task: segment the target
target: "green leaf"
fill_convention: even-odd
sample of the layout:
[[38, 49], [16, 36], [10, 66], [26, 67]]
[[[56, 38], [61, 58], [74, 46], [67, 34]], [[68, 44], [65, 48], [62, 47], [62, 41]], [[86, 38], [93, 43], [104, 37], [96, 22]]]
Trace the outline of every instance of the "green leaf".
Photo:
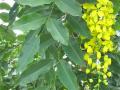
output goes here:
[[73, 31], [74, 31], [80, 34], [81, 35], [87, 37], [85, 38], [90, 38], [91, 37], [90, 32], [87, 26], [87, 25], [83, 19], [80, 19], [80, 17], [76, 17], [68, 16], [67, 21], [68, 19], [68, 22], [73, 29]]
[[82, 50], [81, 52], [78, 42], [77, 44], [77, 41], [74, 41], [76, 40], [71, 38], [69, 42], [68, 46], [63, 46], [63, 48], [65, 52], [70, 59], [72, 61], [76, 64], [80, 65], [84, 65], [83, 56]]
[[46, 4], [49, 4], [53, 1], [51, 0], [35, 0], [37, 1], [33, 0], [16, 0], [18, 3], [24, 5], [28, 5], [34, 7]]
[[51, 18], [47, 21], [47, 28], [48, 32], [50, 32], [52, 36], [54, 39], [54, 40], [58, 41], [63, 44], [66, 45], [68, 45], [69, 38], [69, 34], [68, 29], [63, 26], [61, 22], [55, 19]]
[[1, 18], [4, 22], [8, 22], [9, 20], [9, 14], [4, 12], [3, 12], [1, 13], [0, 14], [0, 20]]
[[18, 65], [18, 70], [21, 71], [22, 71], [26, 68], [27, 64], [29, 64], [33, 59], [35, 54], [38, 52], [39, 48], [40, 40], [35, 31], [32, 31], [28, 34], [23, 46], [22, 51], [19, 58]]
[[53, 64], [53, 60], [40, 60], [40, 61], [32, 64], [22, 73], [19, 80], [20, 84], [24, 84], [23, 85], [27, 83], [29, 83], [35, 80], [41, 75], [42, 75], [46, 73], [52, 68]]
[[78, 3], [74, 0], [55, 0], [55, 3], [57, 6], [62, 12], [70, 14], [74, 16], [80, 16], [82, 11], [81, 7], [80, 7], [79, 3]]
[[3, 2], [1, 3], [0, 4], [0, 9], [5, 9], [9, 10], [10, 8], [9, 4]]
[[36, 13], [31, 13], [22, 17], [13, 24], [13, 29], [19, 29], [23, 31], [35, 30], [39, 28], [45, 23], [46, 17]]
[[68, 63], [67, 63], [64, 61], [60, 61], [60, 62], [57, 67], [57, 74], [59, 79], [63, 84], [67, 89], [68, 87], [68, 90], [79, 90], [79, 86], [78, 86], [76, 77]]

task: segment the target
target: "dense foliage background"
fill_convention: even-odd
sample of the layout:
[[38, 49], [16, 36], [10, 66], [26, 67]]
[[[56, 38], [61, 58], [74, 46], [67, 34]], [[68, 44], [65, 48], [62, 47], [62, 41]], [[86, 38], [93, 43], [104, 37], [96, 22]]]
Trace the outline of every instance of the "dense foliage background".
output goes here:
[[[81, 17], [83, 14], [82, 4], [86, 2], [93, 3], [97, 0], [15, 0], [15, 4], [11, 7], [5, 3], [0, 3], [0, 10], [9, 10], [9, 12], [4, 12], [0, 13], [0, 19], [9, 24], [7, 25], [1, 24], [0, 27], [0, 90], [91, 90], [87, 87], [82, 85], [81, 79], [82, 80], [90, 77], [85, 74], [85, 69], [86, 65], [83, 59], [83, 56], [85, 52], [83, 49], [83, 43], [89, 39], [91, 35], [85, 22]], [[112, 77], [108, 80], [110, 84], [107, 86], [101, 85], [99, 90], [120, 90], [120, 48], [119, 50], [120, 42], [120, 37], [119, 33], [120, 27], [120, 0], [112, 0], [114, 5], [114, 9], [116, 16], [116, 23], [114, 27], [117, 33], [117, 36], [113, 38], [113, 42], [114, 41], [118, 49], [114, 52], [108, 54], [112, 59], [112, 66], [108, 69], [113, 73]], [[19, 30], [23, 32], [23, 34], [17, 35], [15, 34], [14, 30]]]

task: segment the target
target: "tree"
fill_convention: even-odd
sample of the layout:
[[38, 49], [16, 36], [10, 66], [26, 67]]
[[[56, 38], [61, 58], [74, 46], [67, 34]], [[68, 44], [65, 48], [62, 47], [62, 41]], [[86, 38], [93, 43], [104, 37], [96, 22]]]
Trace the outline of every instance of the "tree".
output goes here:
[[[120, 1], [118, 0], [57, 0], [15, 0], [15, 4], [11, 7], [5, 3], [0, 3], [0, 9], [4, 9], [9, 10], [9, 13], [0, 13], [0, 18], [5, 22], [9, 24], [7, 25], [1, 24], [0, 27], [0, 90], [120, 90], [120, 70], [119, 72], [120, 64], [120, 54], [119, 48], [120, 38], [119, 34], [120, 26], [119, 16], [120, 8], [119, 9]], [[14, 30], [19, 30], [23, 32], [20, 36], [15, 34]]]

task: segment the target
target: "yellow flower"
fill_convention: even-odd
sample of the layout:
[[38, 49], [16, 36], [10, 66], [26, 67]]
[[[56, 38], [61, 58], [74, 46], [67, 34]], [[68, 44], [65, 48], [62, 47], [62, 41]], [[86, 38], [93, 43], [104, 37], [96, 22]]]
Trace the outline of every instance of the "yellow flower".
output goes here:
[[97, 0], [98, 2], [104, 5], [108, 5], [107, 4], [109, 0]]
[[113, 8], [109, 8], [109, 13], [113, 13], [114, 12]]
[[107, 79], [107, 77], [104, 73], [103, 75], [103, 79]]
[[115, 35], [115, 32], [112, 28], [111, 26], [108, 30], [109, 30], [110, 35]]
[[82, 18], [85, 19], [86, 19], [87, 15], [86, 13], [84, 14], [83, 14]]
[[111, 77], [112, 73], [110, 72], [108, 72], [107, 75], [109, 77]]
[[104, 16], [104, 12], [102, 11], [98, 11], [98, 15], [99, 17], [103, 17]]
[[84, 9], [96, 9], [95, 5], [93, 4], [88, 3], [84, 3], [83, 6]]
[[108, 5], [111, 7], [113, 7], [113, 3], [110, 1], [108, 1]]
[[109, 47], [109, 51], [111, 52], [115, 49], [113, 47]]
[[92, 59], [90, 58], [89, 57], [87, 63], [88, 61], [88, 65], [91, 65], [92, 63]]
[[108, 61], [108, 65], [111, 65], [111, 58], [109, 58]]
[[98, 79], [98, 83], [102, 82], [101, 81], [101, 79]]
[[91, 32], [93, 32], [95, 28], [94, 24], [93, 26], [92, 24], [89, 28]]
[[[87, 20], [89, 21], [88, 24], [89, 25], [93, 25], [94, 26], [93, 23], [94, 25], [94, 21], [92, 20]], [[94, 27], [92, 28], [94, 29]]]
[[96, 25], [96, 29], [95, 27], [97, 33], [101, 33], [102, 31], [101, 26], [100, 25]]
[[103, 66], [105, 68], [103, 69], [108, 69], [108, 63], [106, 61]]
[[[100, 10], [104, 12], [105, 14], [106, 15], [110, 14], [108, 12], [109, 9], [108, 8], [104, 6], [105, 7], [101, 7]], [[105, 16], [105, 17], [106, 17], [107, 16]]]
[[89, 82], [92, 83], [93, 83], [93, 79], [89, 79]]
[[101, 58], [101, 54], [98, 50], [97, 52], [97, 59], [100, 59]]
[[101, 68], [101, 65], [99, 63], [97, 66], [97, 67], [98, 72]]
[[108, 55], [105, 55], [104, 58], [105, 63], [108, 59], [109, 58]]
[[107, 69], [105, 68], [103, 68], [103, 72], [106, 73], [107, 71]]
[[92, 52], [93, 54], [93, 50], [91, 46], [88, 46], [87, 51], [87, 53], [91, 54]]
[[102, 33], [101, 33], [97, 35], [97, 38], [101, 39], [102, 37]]
[[94, 69], [96, 67], [96, 63], [92, 63], [92, 69]]
[[84, 45], [85, 49], [87, 49], [89, 45], [87, 44], [89, 43], [85, 43]]
[[89, 58], [89, 55], [86, 53], [84, 56], [84, 60], [86, 60], [86, 62]]
[[109, 26], [113, 25], [115, 22], [113, 20], [109, 19], [110, 20], [106, 20], [106, 25]]
[[108, 83], [107, 80], [104, 80], [103, 82], [107, 87]]
[[93, 17], [93, 19], [96, 15], [97, 17], [97, 10], [92, 10], [91, 14], [90, 12], [90, 17]]
[[104, 61], [107, 65], [111, 65], [111, 58], [107, 57], [109, 56], [107, 55], [104, 56]]
[[110, 35], [108, 34], [104, 34], [103, 37], [104, 40], [110, 40]]
[[90, 73], [90, 69], [87, 68], [86, 70], [86, 74], [89, 74]]
[[96, 16], [98, 15], [94, 16], [93, 20], [94, 20], [95, 23], [98, 22], [98, 16]]
[[103, 53], [106, 53], [108, 51], [108, 47], [106, 46], [104, 46], [103, 49]]
[[[97, 0], [96, 4], [87, 3], [83, 4], [83, 8], [85, 9], [85, 12], [82, 17], [86, 22], [89, 29], [91, 33], [92, 38], [88, 39], [90, 40], [84, 44], [84, 47], [86, 51], [86, 55], [85, 53], [84, 58], [89, 66], [90, 67], [86, 69], [86, 74], [88, 74], [90, 73], [90, 69], [92, 69], [92, 73], [93, 72], [100, 75], [102, 74], [103, 75], [103, 79], [102, 80], [100, 80], [101, 78], [99, 79], [98, 77], [98, 83], [99, 85], [101, 81], [105, 84], [106, 85], [108, 85], [107, 79], [107, 75], [109, 77], [111, 77], [112, 72], [108, 72], [109, 65], [111, 65], [112, 59], [108, 57], [107, 53], [109, 52], [109, 53], [113, 51], [114, 49], [114, 45], [112, 41], [112, 36], [116, 35], [115, 34], [115, 30], [113, 28], [114, 23], [115, 25], [115, 21], [116, 15], [114, 15], [113, 5], [112, 1], [108, 0]], [[97, 59], [98, 62], [94, 62], [96, 61], [93, 59]], [[89, 81], [89, 82], [93, 82], [90, 78]], [[96, 56], [96, 57], [93, 56], [97, 55]]]
[[98, 3], [96, 4], [97, 8], [103, 7], [102, 6], [102, 4]]

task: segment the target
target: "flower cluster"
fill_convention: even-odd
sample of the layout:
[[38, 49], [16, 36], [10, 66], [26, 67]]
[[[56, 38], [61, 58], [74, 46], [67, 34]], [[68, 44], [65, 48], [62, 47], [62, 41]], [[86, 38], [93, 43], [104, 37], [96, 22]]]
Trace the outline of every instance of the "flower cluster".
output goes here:
[[[82, 17], [86, 22], [89, 29], [91, 33], [92, 38], [87, 42], [85, 42], [84, 47], [86, 51], [85, 56], [84, 54], [84, 59], [87, 63], [87, 65], [86, 74], [93, 73], [93, 74], [97, 74], [99, 76], [98, 80], [98, 84], [99, 83], [103, 82], [106, 86], [108, 84], [107, 79], [107, 78], [111, 77], [111, 72], [109, 72], [108, 67], [109, 69], [109, 65], [111, 65], [111, 59], [108, 55], [108, 52], [112, 52], [114, 49], [114, 45], [111, 39], [115, 34], [115, 32], [112, 26], [114, 25], [115, 21], [115, 15], [112, 13], [114, 12], [113, 7], [113, 3], [109, 0], [97, 0], [96, 4], [89, 3], [85, 3], [84, 2], [83, 7], [85, 11]], [[92, 79], [89, 80], [92, 81]]]

